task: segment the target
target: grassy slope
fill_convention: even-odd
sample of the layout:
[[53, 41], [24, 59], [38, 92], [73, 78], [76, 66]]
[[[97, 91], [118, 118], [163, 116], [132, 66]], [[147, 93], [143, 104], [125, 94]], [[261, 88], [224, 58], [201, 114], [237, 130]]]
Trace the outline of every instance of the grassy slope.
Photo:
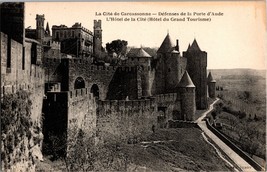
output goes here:
[[[188, 170], [195, 171], [199, 171], [203, 170], [208, 171], [228, 171], [230, 170], [223, 161], [216, 153], [214, 149], [208, 144], [204, 140], [199, 129], [195, 128], [181, 128], [177, 129], [164, 129], [158, 130], [153, 134], [141, 137], [141, 142], [134, 144], [124, 144], [110, 145], [101, 151], [100, 155], [94, 166], [96, 171], [145, 171], [143, 170], [152, 171], [183, 171]], [[38, 169], [53, 169], [52, 171], [57, 171], [62, 164], [59, 161], [53, 162], [47, 160], [39, 165]], [[150, 141], [164, 141], [159, 143], [154, 143]], [[142, 141], [146, 141], [150, 143], [142, 143]], [[64, 172], [63, 168], [60, 169]]]
[[[201, 130], [194, 128], [182, 128], [178, 129], [170, 129], [160, 130], [155, 133], [147, 137], [146, 141], [151, 141], [160, 140], [164, 141], [169, 140], [173, 140], [168, 142], [145, 144], [149, 147], [145, 148], [141, 148], [140, 144], [133, 146], [133, 149], [129, 147], [126, 149], [130, 156], [134, 159], [133, 163], [140, 166], [145, 166], [150, 169], [154, 171], [169, 171], [181, 169], [186, 170], [200, 171], [201, 170], [216, 171], [229, 170], [221, 159], [217, 155], [212, 147], [206, 143], [201, 135]], [[139, 156], [144, 155], [146, 156]]]

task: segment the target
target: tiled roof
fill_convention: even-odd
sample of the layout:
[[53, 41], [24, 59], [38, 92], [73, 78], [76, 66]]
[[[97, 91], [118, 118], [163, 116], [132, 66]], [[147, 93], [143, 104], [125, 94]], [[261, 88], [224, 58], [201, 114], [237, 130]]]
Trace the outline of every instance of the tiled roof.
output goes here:
[[142, 48], [137, 48], [139, 49], [135, 48], [131, 48], [127, 55], [129, 57], [145, 57], [150, 58], [151, 56]]

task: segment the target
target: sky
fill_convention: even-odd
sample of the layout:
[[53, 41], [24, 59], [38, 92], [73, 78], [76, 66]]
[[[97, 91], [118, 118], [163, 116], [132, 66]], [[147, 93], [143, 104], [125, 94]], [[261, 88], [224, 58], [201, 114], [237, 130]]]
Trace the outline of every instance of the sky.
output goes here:
[[[179, 40], [180, 52], [186, 51], [189, 43], [196, 39], [201, 50], [208, 52], [208, 69], [250, 68], [257, 69], [266, 69], [267, 44], [266, 23], [266, 5], [265, 1], [245, 1], [237, 2], [224, 1], [218, 2], [211, 1], [207, 2], [25, 2], [25, 27], [31, 26], [31, 28], [36, 28], [36, 24], [35, 20], [36, 14], [45, 14], [45, 26], [48, 21], [50, 28], [54, 25], [59, 25], [63, 24], [70, 27], [76, 22], [81, 23], [83, 27], [93, 31], [93, 24], [94, 20], [102, 20], [102, 28], [103, 32], [102, 37], [103, 47], [107, 43], [117, 39], [127, 40], [128, 46], [143, 47], [159, 47], [167, 34], [169, 33], [173, 41]], [[132, 15], [128, 16], [122, 16], [122, 13], [138, 13], [136, 12], [156, 14], [151, 16], [136, 16]], [[126, 19], [134, 17], [135, 21], [108, 21], [113, 17]], [[204, 18], [210, 19], [210, 21], [188, 21], [187, 16], [191, 19]], [[176, 13], [176, 16], [165, 16], [159, 15], [159, 12]], [[173, 18], [185, 18], [185, 21], [170, 21]], [[161, 21], [147, 21], [151, 17], [161, 19]], [[217, 16], [211, 16], [212, 12], [221, 15]], [[167, 17], [169, 21], [162, 21]], [[146, 21], [136, 21], [145, 19]], [[187, 13], [191, 13], [190, 17]], [[180, 13], [185, 13], [185, 16]]]

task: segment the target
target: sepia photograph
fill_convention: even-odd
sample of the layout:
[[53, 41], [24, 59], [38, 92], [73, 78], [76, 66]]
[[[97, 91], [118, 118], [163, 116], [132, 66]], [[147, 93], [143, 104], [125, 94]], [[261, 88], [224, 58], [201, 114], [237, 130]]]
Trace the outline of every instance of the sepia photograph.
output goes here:
[[0, 2], [1, 40], [1, 172], [70, 172], [101, 171], [235, 171], [253, 172], [266, 170], [266, 73], [267, 39], [266, 1], [213, 1], [145, 2]]

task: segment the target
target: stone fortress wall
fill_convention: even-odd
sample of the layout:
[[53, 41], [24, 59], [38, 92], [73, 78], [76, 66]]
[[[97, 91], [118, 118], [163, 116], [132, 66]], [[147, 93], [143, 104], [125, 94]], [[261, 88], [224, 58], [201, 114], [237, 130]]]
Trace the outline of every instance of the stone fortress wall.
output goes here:
[[[32, 104], [31, 114], [34, 121], [43, 128], [44, 136], [44, 143], [48, 140], [51, 133], [58, 136], [69, 135], [70, 129], [81, 130], [85, 132], [91, 137], [97, 137], [101, 142], [112, 141], [126, 141], [137, 138], [143, 134], [152, 133], [152, 127], [167, 128], [170, 120], [180, 120], [193, 121], [196, 107], [205, 108], [207, 99], [207, 82], [212, 82], [208, 85], [210, 94], [214, 96], [215, 81], [206, 79], [207, 53], [200, 50], [195, 40], [182, 57], [179, 49], [178, 40], [176, 45], [172, 44], [169, 34], [167, 35], [157, 53], [157, 57], [152, 57], [141, 48], [138, 50], [138, 54], [114, 66], [94, 64], [93, 56], [83, 58], [61, 53], [60, 43], [52, 40], [49, 29], [44, 30], [44, 15], [37, 15], [37, 29], [30, 31], [33, 37], [25, 38], [24, 23], [17, 23], [20, 34], [19, 38], [11, 33], [1, 33], [1, 97], [9, 93], [16, 93], [17, 90], [22, 89], [30, 93]], [[94, 55], [101, 54], [102, 49], [102, 30], [101, 21], [95, 21], [94, 34]], [[24, 22], [24, 13], [21, 18]]]

